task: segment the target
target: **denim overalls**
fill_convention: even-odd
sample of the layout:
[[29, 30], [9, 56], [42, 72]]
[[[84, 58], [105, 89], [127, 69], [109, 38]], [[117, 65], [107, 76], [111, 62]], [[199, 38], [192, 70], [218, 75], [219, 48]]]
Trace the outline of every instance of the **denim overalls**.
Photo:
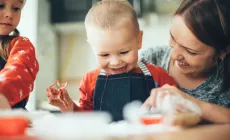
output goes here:
[[[14, 108], [21, 108], [25, 109], [25, 105], [26, 107], [28, 97], [24, 98], [24, 99], [13, 106], [11, 107]], [[0, 55], [0, 69], [1, 71], [4, 67], [6, 63], [6, 62]]]
[[96, 83], [95, 92], [94, 90], [93, 104], [94, 110], [99, 111], [104, 111], [108, 112], [112, 115], [113, 121], [118, 121], [123, 119], [123, 113], [122, 113], [124, 105], [132, 101], [137, 100], [144, 102], [150, 94], [151, 89], [155, 88], [155, 84], [152, 76], [145, 64], [144, 62], [140, 61], [139, 60], [138, 65], [139, 67], [143, 73], [128, 72], [128, 73], [112, 75], [106, 75], [105, 72], [101, 71], [101, 72], [97, 79]]

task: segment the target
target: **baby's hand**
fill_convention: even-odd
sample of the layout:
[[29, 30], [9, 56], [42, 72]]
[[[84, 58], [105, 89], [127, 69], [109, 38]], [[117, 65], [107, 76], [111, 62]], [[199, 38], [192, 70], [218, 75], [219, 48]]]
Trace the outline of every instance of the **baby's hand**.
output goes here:
[[52, 87], [48, 87], [46, 90], [46, 94], [48, 99], [49, 104], [51, 104], [52, 105], [60, 108], [62, 112], [74, 111], [73, 110], [73, 102], [68, 93], [66, 89], [62, 88], [61, 89], [57, 89]]

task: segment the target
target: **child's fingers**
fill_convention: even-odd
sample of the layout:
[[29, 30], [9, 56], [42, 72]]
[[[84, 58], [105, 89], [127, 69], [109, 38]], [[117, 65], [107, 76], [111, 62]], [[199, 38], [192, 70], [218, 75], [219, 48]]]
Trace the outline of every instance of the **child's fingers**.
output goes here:
[[64, 107], [68, 107], [69, 105], [68, 100], [69, 102], [70, 98], [67, 91], [64, 89], [62, 89], [58, 90], [54, 89], [51, 88], [47, 90], [47, 95], [49, 104], [62, 108]]
[[70, 102], [72, 102], [72, 100], [69, 95], [66, 89], [60, 89], [61, 95], [60, 93], [60, 98], [63, 103], [65, 106], [66, 107], [68, 107]]
[[70, 106], [69, 105], [67, 101], [65, 100], [63, 100], [63, 103], [66, 108]]
[[46, 96], [49, 98], [55, 99], [58, 98], [59, 91], [57, 89], [49, 87], [49, 88], [46, 89]]
[[48, 103], [51, 105], [58, 107], [61, 107], [59, 108], [63, 107], [63, 103], [58, 99], [57, 100], [49, 99], [48, 98]]
[[60, 97], [59, 95], [60, 100], [66, 108], [67, 106], [68, 108], [68, 103], [65, 98], [63, 93], [60, 89], [60, 95], [59, 93]]
[[54, 94], [54, 95], [58, 95], [59, 90], [55, 88], [49, 87], [46, 89], [46, 92], [50, 92]]
[[68, 103], [71, 99], [72, 100], [69, 95], [66, 89], [60, 89], [60, 93], [61, 92], [63, 96], [63, 100], [66, 100]]
[[48, 99], [48, 103], [53, 106], [59, 107], [59, 104], [57, 100], [54, 100]]

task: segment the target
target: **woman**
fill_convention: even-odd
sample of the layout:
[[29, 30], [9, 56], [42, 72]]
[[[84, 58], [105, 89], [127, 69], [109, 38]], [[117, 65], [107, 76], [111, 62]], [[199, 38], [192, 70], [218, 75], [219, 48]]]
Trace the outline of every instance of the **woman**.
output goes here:
[[162, 94], [161, 97], [168, 94], [178, 94], [198, 105], [202, 112], [202, 119], [206, 120], [213, 123], [230, 123], [230, 55], [230, 17], [229, 19], [230, 11], [230, 0], [184, 0], [176, 12], [172, 24], [170, 31], [171, 39], [170, 37], [169, 46], [150, 48], [142, 52], [143, 57], [152, 63], [161, 66], [167, 70], [177, 83], [179, 88], [166, 85], [161, 88], [152, 90], [151, 96], [146, 101], [143, 105], [147, 107], [154, 106], [159, 93]]

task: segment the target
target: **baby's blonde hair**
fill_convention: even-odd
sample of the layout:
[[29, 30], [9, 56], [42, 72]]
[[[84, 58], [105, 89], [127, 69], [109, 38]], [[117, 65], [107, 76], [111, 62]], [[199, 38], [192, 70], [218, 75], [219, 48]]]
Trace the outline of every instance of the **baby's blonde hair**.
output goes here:
[[139, 32], [139, 26], [136, 13], [134, 9], [132, 7], [127, 0], [104, 0], [98, 2], [94, 5], [92, 7], [89, 11], [87, 15], [86, 14], [85, 23], [86, 29], [91, 26], [98, 27], [102, 29], [114, 29], [118, 28], [122, 26], [128, 26], [132, 25], [133, 27], [134, 32], [138, 34]]

